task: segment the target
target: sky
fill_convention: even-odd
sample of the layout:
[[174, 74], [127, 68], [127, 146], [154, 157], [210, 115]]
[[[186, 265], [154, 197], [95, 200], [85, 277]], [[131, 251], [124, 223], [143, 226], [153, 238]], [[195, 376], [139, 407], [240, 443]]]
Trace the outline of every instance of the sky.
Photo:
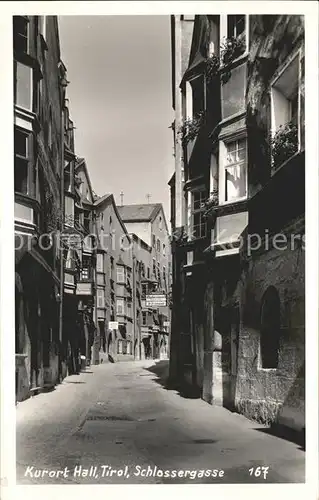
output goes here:
[[148, 203], [147, 193], [151, 195], [149, 203], [162, 203], [169, 222], [169, 188], [167, 184], [174, 170], [172, 130], [169, 128], [173, 120], [171, 86], [170, 16], [59, 16], [59, 26], [61, 57], [67, 68], [67, 78], [70, 83], [67, 88], [71, 116], [75, 126], [75, 147], [77, 156], [85, 157], [94, 191], [101, 196], [106, 193], [113, 193], [116, 203], [121, 204], [120, 191], [124, 193], [123, 204]]

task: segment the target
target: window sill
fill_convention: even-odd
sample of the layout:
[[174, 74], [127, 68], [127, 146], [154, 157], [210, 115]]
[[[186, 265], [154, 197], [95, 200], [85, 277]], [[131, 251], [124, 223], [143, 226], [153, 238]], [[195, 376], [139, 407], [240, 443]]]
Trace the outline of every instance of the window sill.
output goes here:
[[278, 368], [266, 368], [258, 367], [257, 370], [259, 372], [277, 372]]

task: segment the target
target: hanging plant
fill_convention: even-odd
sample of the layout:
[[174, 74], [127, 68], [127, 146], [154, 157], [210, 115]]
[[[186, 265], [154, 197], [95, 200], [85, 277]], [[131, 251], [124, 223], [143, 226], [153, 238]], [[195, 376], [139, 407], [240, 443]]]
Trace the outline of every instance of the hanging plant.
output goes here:
[[234, 60], [238, 58], [245, 50], [245, 37], [234, 37], [226, 38], [221, 48], [221, 52], [222, 60], [223, 64], [226, 65], [230, 63]]
[[297, 126], [290, 122], [283, 126], [280, 126], [278, 130], [274, 136], [271, 140], [272, 158], [273, 164], [273, 168], [276, 169], [298, 151], [298, 130]]
[[189, 118], [185, 120], [183, 124], [180, 128], [178, 133], [181, 137], [182, 143], [184, 147], [191, 141], [195, 139], [198, 134], [203, 122], [204, 118], [204, 112], [199, 112], [194, 118], [190, 119]]
[[205, 69], [205, 73], [207, 81], [207, 83], [210, 83], [217, 74], [220, 66], [220, 61], [219, 57], [214, 54], [211, 57], [207, 58], [206, 63]]
[[218, 206], [219, 203], [219, 199], [218, 190], [216, 187], [215, 190], [214, 188], [210, 197], [206, 202], [206, 208], [208, 209], [213, 207]]

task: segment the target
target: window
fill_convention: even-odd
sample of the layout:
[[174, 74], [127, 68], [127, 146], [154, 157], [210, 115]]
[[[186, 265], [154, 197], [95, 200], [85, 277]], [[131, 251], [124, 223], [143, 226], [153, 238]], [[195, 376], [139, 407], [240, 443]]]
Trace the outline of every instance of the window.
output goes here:
[[145, 299], [146, 297], [146, 295], [148, 291], [148, 287], [147, 283], [142, 283], [142, 299]]
[[150, 279], [150, 267], [147, 267], [147, 278]]
[[166, 247], [164, 243], [163, 245], [163, 255], [165, 258], [166, 254]]
[[157, 252], [160, 252], [161, 246], [160, 241], [161, 240], [157, 239]]
[[159, 218], [159, 229], [162, 230], [163, 228], [163, 223], [161, 215]]
[[32, 68], [23, 64], [19, 62], [15, 62], [15, 104], [32, 112], [32, 95], [33, 91], [32, 74]]
[[245, 33], [245, 23], [246, 25], [245, 15], [228, 15], [227, 18], [227, 37], [229, 38], [233, 37], [236, 38]]
[[23, 52], [28, 53], [29, 47], [29, 21], [27, 17], [21, 16], [13, 16], [13, 22], [14, 50], [18, 52]]
[[84, 212], [84, 228], [87, 233], [91, 232], [90, 231], [90, 223], [91, 219], [90, 212]]
[[207, 194], [206, 190], [202, 189], [197, 191], [191, 192], [191, 238], [201, 238], [206, 236], [206, 222], [204, 219], [205, 206], [205, 202], [207, 198]]
[[15, 191], [24, 194], [29, 194], [29, 183], [28, 181], [29, 175], [30, 149], [31, 135], [21, 129], [16, 128], [14, 135], [15, 162], [14, 167], [14, 187]]
[[91, 259], [89, 256], [85, 256], [84, 254], [82, 261], [81, 278], [81, 280], [89, 280], [91, 276]]
[[117, 314], [120, 315], [124, 315], [124, 299], [122, 298], [117, 298], [116, 302], [116, 306]]
[[299, 150], [300, 118], [300, 82], [299, 78], [300, 72], [300, 65], [299, 54], [293, 56], [276, 77], [271, 86], [271, 132], [273, 140], [272, 143], [272, 154], [274, 162], [278, 166]]
[[142, 311], [142, 325], [145, 326], [147, 325], [147, 311]]
[[131, 355], [132, 351], [132, 345], [131, 341], [123, 339], [119, 339], [118, 342], [118, 354], [129, 355]]
[[104, 255], [101, 253], [97, 253], [97, 272], [99, 272], [103, 273], [104, 271]]
[[120, 283], [125, 283], [125, 270], [124, 266], [117, 266], [117, 282]]
[[266, 291], [263, 297], [261, 309], [261, 327], [260, 348], [261, 368], [277, 368], [278, 364], [278, 358], [280, 334], [280, 300], [278, 292], [274, 287], [270, 286]]
[[74, 199], [68, 196], [65, 196], [65, 224], [71, 227], [75, 226], [74, 225]]
[[104, 308], [105, 304], [105, 294], [104, 289], [99, 289], [98, 287], [97, 292], [97, 307], [100, 308]]
[[72, 256], [73, 250], [69, 249], [68, 248], [66, 252], [65, 267], [67, 269], [72, 269], [72, 264], [73, 260]]
[[166, 281], [166, 268], [167, 267], [163, 266], [163, 279], [165, 283]]
[[246, 197], [247, 193], [247, 183], [246, 176], [247, 172], [246, 153], [246, 139], [241, 139], [230, 142], [226, 144], [225, 186], [225, 201], [237, 200]]
[[155, 248], [156, 242], [156, 240], [155, 235], [152, 235], [152, 247]]
[[156, 262], [155, 258], [152, 259], [153, 265], [153, 274], [156, 275]]

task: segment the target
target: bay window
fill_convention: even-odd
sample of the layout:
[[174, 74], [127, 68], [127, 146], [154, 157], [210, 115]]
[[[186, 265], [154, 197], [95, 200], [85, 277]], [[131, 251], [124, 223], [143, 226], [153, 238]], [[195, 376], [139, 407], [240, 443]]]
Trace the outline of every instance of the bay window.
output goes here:
[[33, 104], [32, 100], [33, 88], [33, 71], [31, 67], [23, 64], [19, 62], [15, 61], [14, 66], [15, 71], [14, 88], [14, 94], [15, 104], [30, 111], [32, 111]]
[[226, 202], [238, 200], [247, 197], [247, 165], [246, 140], [245, 138], [241, 139], [226, 143], [225, 179], [225, 200]]
[[32, 135], [24, 130], [15, 127], [14, 138], [15, 159], [14, 166], [14, 187], [15, 191], [24, 194], [30, 194], [29, 179], [29, 167], [31, 159], [31, 155]]

